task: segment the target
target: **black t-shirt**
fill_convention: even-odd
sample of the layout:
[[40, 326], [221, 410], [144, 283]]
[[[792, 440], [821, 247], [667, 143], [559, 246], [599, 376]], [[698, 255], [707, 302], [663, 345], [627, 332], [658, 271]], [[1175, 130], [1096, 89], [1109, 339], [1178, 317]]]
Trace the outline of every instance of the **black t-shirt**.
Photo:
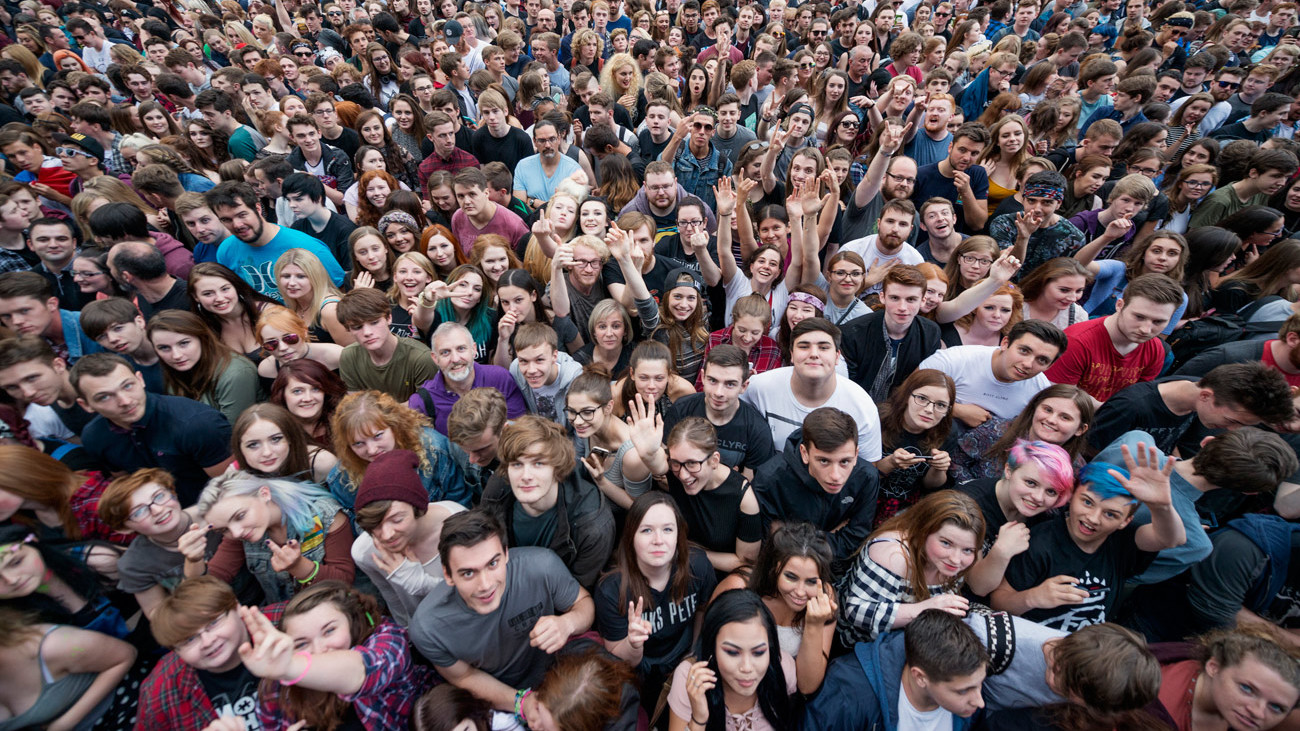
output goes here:
[[136, 304], [147, 322], [154, 314], [166, 310], [179, 310], [190, 311], [190, 305], [187, 293], [188, 286], [185, 279], [177, 279], [169, 291], [157, 303], [150, 303], [141, 296], [136, 298]]
[[232, 670], [220, 673], [196, 669], [196, 673], [205, 693], [210, 700], [217, 717], [234, 715], [240, 717], [249, 731], [254, 731], [261, 728], [257, 715], [259, 678], [246, 669], [242, 662]]
[[527, 133], [517, 127], [509, 127], [506, 135], [502, 138], [494, 138], [485, 125], [474, 132], [472, 136], [473, 154], [482, 166], [495, 161], [504, 163], [509, 171], [513, 172], [519, 161], [534, 154], [533, 144]]
[[70, 407], [64, 407], [55, 402], [51, 407], [65, 426], [75, 434], [80, 436], [85, 428], [97, 415], [87, 411], [78, 404], [74, 404]]
[[[749, 468], [754, 471], [776, 453], [770, 427], [756, 408], [742, 400], [736, 413], [728, 423], [720, 426], [714, 425], [717, 436], [718, 450], [724, 464], [735, 469]], [[664, 416], [664, 433], [668, 435], [679, 421], [693, 416], [707, 419], [707, 406], [704, 393], [688, 394], [676, 401]]]
[[514, 506], [511, 527], [511, 532], [513, 536], [513, 546], [535, 546], [549, 548], [554, 535], [558, 518], [558, 511], [555, 506], [538, 516], [533, 516], [527, 513], [521, 504], [516, 502]]
[[[1251, 590], [1262, 575], [1266, 580], [1271, 568], [1268, 555], [1251, 540], [1238, 530], [1227, 529], [1211, 538], [1215, 548], [1207, 559], [1194, 565], [1189, 573], [1190, 582], [1187, 596], [1199, 616], [1212, 622], [1196, 629], [1201, 632], [1232, 624], [1239, 608], [1244, 604], [1249, 608]], [[1291, 534], [1291, 547], [1287, 578], [1281, 589], [1262, 614], [1268, 620], [1288, 629], [1300, 628], [1300, 530]]]
[[[920, 483], [930, 469], [929, 461], [921, 461], [909, 467], [897, 468], [888, 474], [881, 474], [875, 519], [876, 525], [917, 502], [925, 492], [931, 491]], [[889, 454], [899, 448], [904, 448], [915, 454], [928, 455], [930, 450], [921, 447], [921, 435], [911, 433], [904, 429], [900, 433], [896, 443], [883, 446], [883, 454]], [[953, 455], [957, 449], [956, 434], [951, 432], [939, 449]], [[936, 489], [942, 489], [952, 484], [952, 477], [950, 472], [948, 482]]]
[[648, 162], [652, 162], [659, 159], [660, 155], [672, 139], [671, 134], [661, 143], [654, 141], [649, 130], [642, 130], [638, 135], [638, 142], [641, 157]]
[[[651, 589], [652, 601], [650, 606], [645, 606], [643, 614], [651, 624], [651, 635], [644, 645], [641, 667], [643, 673], [670, 674], [690, 649], [695, 613], [703, 610], [716, 585], [713, 568], [703, 550], [691, 548], [687, 567], [691, 575], [688, 589], [681, 601], [673, 601], [671, 597], [675, 571], [670, 578], [665, 591], [661, 592]], [[594, 593], [596, 609], [596, 626], [603, 640], [615, 642], [627, 637], [627, 601], [619, 601], [621, 574], [616, 572], [607, 575], [599, 582]]]
[[342, 132], [339, 137], [332, 139], [322, 136], [326, 143], [343, 151], [348, 155], [349, 163], [353, 160], [361, 144], [360, 138], [357, 131], [347, 127], [343, 127]]
[[740, 505], [746, 491], [752, 489], [747, 480], [739, 472], [731, 471], [727, 479], [715, 489], [692, 495], [688, 495], [677, 478], [671, 471], [668, 478], [669, 491], [684, 516], [690, 540], [710, 550], [722, 553], [735, 553], [737, 540], [752, 543], [762, 541], [761, 519], [759, 514], [747, 515], [741, 512]]
[[1146, 431], [1155, 439], [1156, 445], [1164, 454], [1171, 454], [1185, 433], [1199, 422], [1194, 412], [1187, 415], [1175, 415], [1165, 404], [1158, 391], [1159, 384], [1170, 381], [1194, 381], [1198, 379], [1182, 376], [1174, 376], [1147, 382], [1141, 382], [1125, 388], [1115, 394], [1098, 409], [1088, 434], [1089, 443], [1095, 450], [1102, 450], [1125, 433], [1134, 430]]
[[[675, 269], [686, 267], [685, 263], [678, 260], [662, 256], [655, 256], [656, 260], [650, 271], [641, 274], [651, 296], [658, 301], [664, 290], [665, 281], [669, 273]], [[602, 270], [602, 277], [607, 286], [611, 284], [625, 284], [626, 281], [616, 260], [611, 258], [604, 266]]]
[[[998, 533], [1008, 520], [996, 496], [996, 486], [1000, 478], [980, 478], [958, 485], [956, 489], [974, 499], [980, 508], [985, 520], [985, 538], [983, 549], [985, 553], [990, 550], [996, 540]], [[1053, 515], [1049, 510], [1043, 513], [1024, 519], [1023, 523], [1031, 528], [1048, 519]]]
[[349, 236], [358, 226], [349, 219], [332, 211], [329, 220], [325, 227], [319, 231], [315, 229], [309, 220], [304, 218], [295, 221], [291, 228], [304, 233], [321, 241], [328, 247], [345, 271], [351, 271], [352, 258], [349, 242]]
[[1050, 578], [1063, 575], [1077, 578], [1079, 587], [1089, 592], [1089, 598], [1077, 605], [1064, 605], [1050, 609], [1032, 609], [1021, 615], [1026, 619], [1067, 632], [1113, 619], [1120, 589], [1126, 580], [1145, 571], [1159, 554], [1140, 550], [1134, 541], [1139, 527], [1132, 523], [1108, 537], [1094, 553], [1089, 554], [1080, 549], [1068, 533], [1067, 525], [1068, 515], [1061, 515], [1031, 528], [1029, 549], [1011, 559], [1004, 578], [1017, 591], [1032, 589]]

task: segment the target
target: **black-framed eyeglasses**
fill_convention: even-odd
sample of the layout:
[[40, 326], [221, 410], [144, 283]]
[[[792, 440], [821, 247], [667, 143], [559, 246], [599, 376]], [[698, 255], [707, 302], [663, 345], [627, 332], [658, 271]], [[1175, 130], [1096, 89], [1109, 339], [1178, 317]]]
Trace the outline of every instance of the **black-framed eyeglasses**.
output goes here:
[[935, 413], [941, 415], [947, 413], [951, 406], [948, 402], [933, 400], [919, 393], [912, 393], [911, 398], [920, 409], [932, 408]]
[[141, 520], [151, 512], [153, 506], [159, 506], [167, 504], [173, 497], [173, 494], [165, 490], [161, 490], [155, 493], [147, 504], [139, 506], [129, 512], [128, 517], [130, 520], [137, 521]]
[[845, 119], [840, 122], [840, 126], [848, 128], [857, 129], [859, 126], [858, 122], [851, 119]]
[[707, 460], [696, 460], [678, 461], [670, 458], [668, 461], [668, 466], [671, 473], [679, 473], [684, 469], [687, 473], [694, 474], [698, 474]]
[[694, 229], [703, 226], [705, 222], [703, 219], [689, 219], [687, 220], [679, 220], [678, 223], [679, 228], [689, 228]]
[[100, 276], [106, 276], [110, 273], [101, 270], [89, 271], [82, 271], [72, 270], [71, 275], [74, 280], [85, 279], [89, 279]]
[[963, 254], [960, 258], [962, 262], [970, 265], [989, 266], [993, 263], [993, 260], [989, 258], [982, 258], [968, 254]]
[[588, 423], [592, 421], [595, 415], [602, 407], [590, 407], [578, 410], [566, 407], [562, 410], [567, 420], [571, 422], [575, 422], [579, 420]]
[[896, 175], [892, 173], [887, 172], [886, 175], [888, 177], [897, 184], [915, 184], [916, 180], [915, 178]]

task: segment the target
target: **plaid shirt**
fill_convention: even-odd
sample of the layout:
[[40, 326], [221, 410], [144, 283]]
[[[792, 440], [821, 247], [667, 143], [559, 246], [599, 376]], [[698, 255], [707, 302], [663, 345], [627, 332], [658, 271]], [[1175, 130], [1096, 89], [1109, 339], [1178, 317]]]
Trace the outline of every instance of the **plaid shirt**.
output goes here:
[[[881, 541], [895, 541], [895, 539], [882, 538], [870, 541], [857, 555], [850, 571], [845, 575], [836, 591], [840, 599], [840, 615], [837, 627], [841, 640], [850, 647], [859, 642], [869, 642], [893, 628], [898, 605], [918, 602], [911, 583], [876, 563], [869, 556], [869, 546]], [[952, 587], [928, 586], [931, 596], [946, 593], [959, 593], [962, 581]]]
[[111, 480], [101, 472], [90, 471], [84, 484], [69, 497], [71, 510], [81, 531], [83, 540], [103, 540], [127, 547], [134, 538], [134, 534], [121, 533], [110, 528], [99, 516], [97, 508], [103, 492]]
[[[363, 726], [369, 731], [385, 731], [389, 729], [405, 729], [416, 701], [432, 683], [432, 672], [426, 667], [413, 665], [406, 629], [388, 620], [383, 620], [365, 641], [353, 649], [362, 655], [366, 675], [362, 686], [356, 694], [338, 696], [343, 700], [352, 703]], [[279, 709], [279, 686], [267, 684], [259, 695], [258, 713], [262, 731], [282, 731], [289, 728], [297, 719], [287, 718]]]
[[419, 184], [422, 193], [426, 191], [428, 179], [433, 172], [442, 171], [454, 173], [462, 169], [480, 167], [479, 161], [470, 153], [458, 147], [453, 149], [450, 160], [444, 160], [435, 152], [420, 163], [418, 168]]
[[106, 150], [105, 168], [108, 174], [117, 177], [125, 176], [129, 178], [133, 172], [132, 169], [123, 156], [120, 151], [120, 144], [123, 136], [120, 133], [114, 132], [112, 142]]
[[[141, 685], [135, 731], [201, 731], [216, 720], [216, 713], [194, 668], [186, 663], [173, 651], [164, 656]], [[280, 603], [259, 608], [271, 621], [279, 623], [285, 604]]]
[[[757, 374], [782, 367], [780, 351], [777, 341], [766, 335], [762, 335], [759, 341], [748, 353], [751, 369], [751, 374]], [[705, 358], [709, 350], [719, 345], [732, 344], [732, 326], [710, 333]], [[701, 392], [703, 388], [703, 367], [701, 367], [695, 383], [697, 392]]]
[[34, 269], [34, 266], [28, 258], [18, 251], [13, 251], [0, 248], [0, 273], [11, 272], [30, 271]]

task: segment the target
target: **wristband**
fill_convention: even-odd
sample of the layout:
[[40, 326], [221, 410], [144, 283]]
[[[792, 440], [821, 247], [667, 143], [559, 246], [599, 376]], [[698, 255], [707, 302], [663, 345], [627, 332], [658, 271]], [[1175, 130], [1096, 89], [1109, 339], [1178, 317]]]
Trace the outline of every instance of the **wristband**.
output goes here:
[[304, 651], [294, 653], [294, 657], [305, 656], [306, 660], [306, 664], [301, 674], [296, 678], [292, 680], [281, 680], [280, 683], [283, 686], [292, 686], [302, 681], [306, 676], [312, 664], [312, 656], [310, 652]]
[[515, 695], [515, 715], [518, 716], [527, 726], [527, 720], [523, 714], [522, 705], [522, 701], [532, 692], [531, 688], [518, 690]]
[[314, 569], [306, 578], [296, 580], [301, 584], [306, 584], [312, 581], [318, 573], [320, 568], [320, 562], [313, 561]]

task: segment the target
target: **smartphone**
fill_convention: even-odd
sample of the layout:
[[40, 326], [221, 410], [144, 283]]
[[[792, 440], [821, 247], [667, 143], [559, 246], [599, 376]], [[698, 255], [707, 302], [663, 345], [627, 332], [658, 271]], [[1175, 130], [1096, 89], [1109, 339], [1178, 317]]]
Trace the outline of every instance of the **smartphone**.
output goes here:
[[936, 458], [932, 455], [914, 455], [913, 458], [921, 460], [932, 460]]
[[597, 447], [593, 446], [590, 451], [591, 453], [596, 455], [603, 459], [608, 457], [614, 453], [609, 450], [601, 447]]

